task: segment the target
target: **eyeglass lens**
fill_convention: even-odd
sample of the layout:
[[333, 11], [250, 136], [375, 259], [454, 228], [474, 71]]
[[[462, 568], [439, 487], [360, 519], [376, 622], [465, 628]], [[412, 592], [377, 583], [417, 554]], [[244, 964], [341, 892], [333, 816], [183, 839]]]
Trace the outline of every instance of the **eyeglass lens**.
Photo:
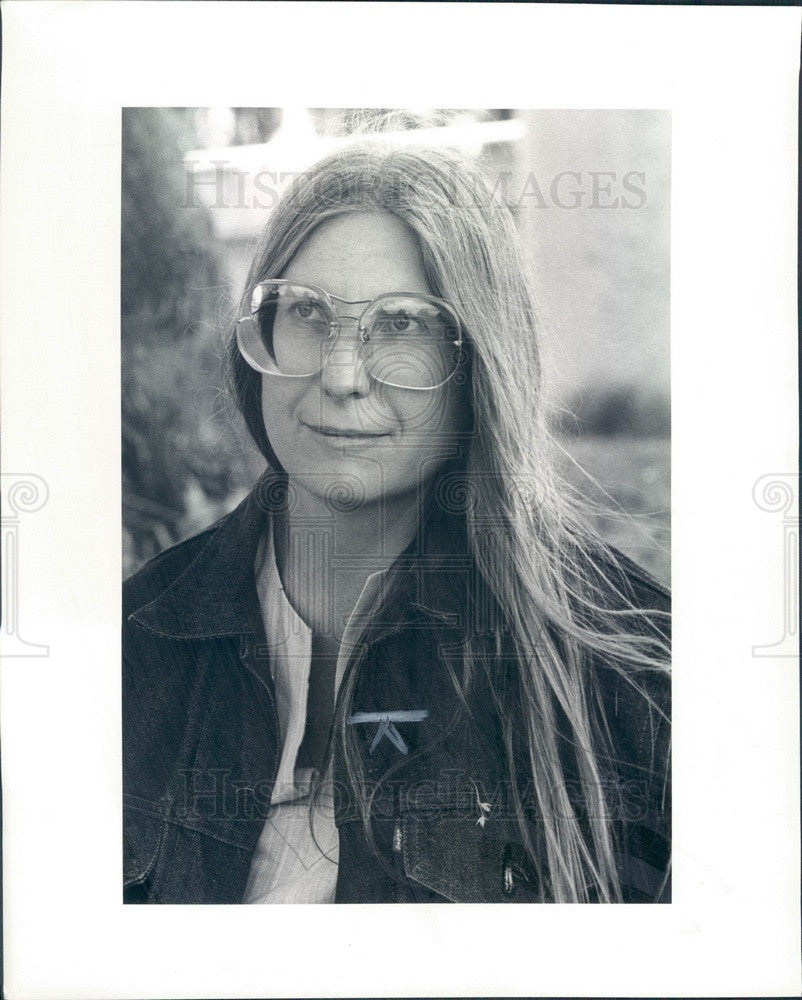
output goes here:
[[[395, 386], [413, 388], [433, 388], [445, 382], [455, 370], [459, 357], [457, 320], [445, 306], [411, 294], [381, 296], [367, 306], [345, 306], [351, 322], [365, 309], [361, 317], [364, 339], [358, 346], [367, 370], [374, 379]], [[252, 309], [268, 364], [279, 374], [298, 376], [314, 375], [322, 369], [333, 346], [333, 331], [345, 325], [324, 296], [314, 288], [292, 283], [259, 285], [255, 293]]]

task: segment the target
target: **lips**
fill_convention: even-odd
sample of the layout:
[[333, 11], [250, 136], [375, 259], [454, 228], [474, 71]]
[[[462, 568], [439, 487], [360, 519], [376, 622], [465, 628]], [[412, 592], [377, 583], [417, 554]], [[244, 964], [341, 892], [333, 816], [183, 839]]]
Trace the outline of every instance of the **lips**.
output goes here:
[[368, 432], [351, 428], [344, 428], [328, 425], [323, 425], [305, 424], [309, 429], [322, 436], [335, 439], [360, 441], [375, 440], [388, 437], [390, 435], [385, 432]]

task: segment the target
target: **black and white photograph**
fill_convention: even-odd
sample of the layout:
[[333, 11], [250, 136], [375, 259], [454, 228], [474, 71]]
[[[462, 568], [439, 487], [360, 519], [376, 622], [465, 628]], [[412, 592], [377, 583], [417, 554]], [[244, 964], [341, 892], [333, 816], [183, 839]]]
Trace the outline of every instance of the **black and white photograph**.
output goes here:
[[3, 940], [1, 993], [10, 1000], [319, 997], [785, 996], [802, 989], [799, 824], [798, 213], [799, 7], [563, 4], [4, 0], [0, 151], [0, 410], [2, 438], [0, 684]]
[[[666, 112], [409, 111], [396, 109], [146, 109], [123, 113], [122, 274], [124, 562], [144, 562], [125, 583], [123, 601], [124, 884], [126, 901], [143, 903], [670, 902], [670, 704], [668, 270], [670, 120]], [[545, 292], [558, 306], [555, 332], [538, 305]], [[556, 394], [547, 389], [555, 368], [563, 379]], [[199, 139], [228, 146], [185, 149]], [[555, 170], [560, 158], [584, 169]]]

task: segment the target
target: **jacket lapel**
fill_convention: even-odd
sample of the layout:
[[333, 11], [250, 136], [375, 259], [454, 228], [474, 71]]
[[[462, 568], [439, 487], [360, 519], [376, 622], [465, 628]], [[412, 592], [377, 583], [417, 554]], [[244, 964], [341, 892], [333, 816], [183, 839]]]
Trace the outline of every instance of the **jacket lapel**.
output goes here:
[[131, 615], [132, 620], [157, 634], [176, 639], [202, 639], [254, 633], [254, 625], [262, 620], [254, 581], [254, 564], [258, 545], [276, 492], [277, 474], [269, 470], [235, 510], [220, 521], [208, 541], [188, 567], [154, 600], [140, 608]]

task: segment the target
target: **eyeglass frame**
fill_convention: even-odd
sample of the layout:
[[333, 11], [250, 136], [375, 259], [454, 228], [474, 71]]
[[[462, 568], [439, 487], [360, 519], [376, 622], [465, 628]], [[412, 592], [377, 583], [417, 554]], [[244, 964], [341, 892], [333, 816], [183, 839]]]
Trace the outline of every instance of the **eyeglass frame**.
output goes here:
[[[242, 324], [256, 321], [259, 306], [254, 312], [253, 300], [258, 290], [266, 286], [294, 285], [310, 289], [320, 295], [335, 318], [329, 322], [329, 339], [334, 340], [340, 332], [341, 319], [357, 320], [359, 340], [363, 344], [368, 343], [367, 329], [362, 325], [362, 318], [378, 301], [405, 296], [420, 299], [428, 303], [445, 307], [455, 320], [458, 336], [451, 344], [461, 350], [465, 343], [462, 324], [453, 305], [444, 299], [423, 293], [402, 291], [383, 293], [371, 300], [347, 300], [328, 292], [321, 287], [311, 283], [286, 279], [266, 279], [257, 283], [250, 292], [251, 310], [248, 315], [239, 317], [236, 322], [236, 333], [238, 348], [246, 363], [260, 373], [284, 378], [311, 378], [321, 373], [329, 355], [317, 371], [304, 375], [294, 375], [276, 371], [267, 371], [253, 364], [243, 348], [242, 337]], [[459, 360], [449, 375], [442, 381], [433, 386], [403, 386], [377, 378], [366, 365], [367, 374], [375, 381], [393, 388], [407, 389], [411, 391], [432, 391], [442, 387], [452, 379], [459, 369]], [[339, 315], [334, 305], [335, 301], [347, 306], [366, 304], [359, 316]]]

